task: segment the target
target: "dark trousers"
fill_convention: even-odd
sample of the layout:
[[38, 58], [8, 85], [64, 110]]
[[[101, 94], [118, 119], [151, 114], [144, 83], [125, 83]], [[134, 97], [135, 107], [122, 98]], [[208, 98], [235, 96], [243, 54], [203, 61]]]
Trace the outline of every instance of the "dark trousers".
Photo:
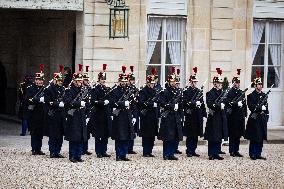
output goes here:
[[133, 151], [134, 144], [134, 140], [129, 140], [128, 151]]
[[26, 134], [28, 127], [28, 123], [27, 119], [22, 119], [22, 129], [21, 133], [22, 135], [26, 135]]
[[128, 150], [129, 140], [115, 140], [115, 146], [116, 154], [116, 158], [126, 158], [126, 157]]
[[48, 144], [49, 146], [49, 150], [51, 154], [59, 155], [58, 154], [60, 153], [63, 141], [63, 136], [59, 138], [49, 138]]
[[249, 156], [251, 157], [255, 156], [253, 157], [260, 157], [262, 152], [263, 145], [263, 141], [259, 142], [254, 141], [250, 140], [249, 149]]
[[174, 151], [177, 151], [178, 149], [179, 144], [179, 140], [175, 140]]
[[83, 141], [82, 148], [82, 154], [85, 154], [88, 150], [88, 140], [84, 142]]
[[150, 138], [146, 137], [142, 137], [142, 143], [143, 151], [143, 155], [147, 155], [152, 154], [152, 152], [154, 145], [155, 138], [153, 137], [148, 137]]
[[32, 151], [37, 151], [35, 152], [41, 151], [42, 144], [42, 140], [43, 136], [41, 135], [37, 135], [31, 134], [31, 143]]
[[208, 141], [208, 156], [218, 156], [221, 148], [220, 146], [220, 142], [218, 142]]
[[101, 155], [106, 153], [107, 150], [108, 138], [95, 138], [95, 150], [97, 155]]
[[229, 153], [235, 153], [239, 152], [240, 139], [239, 138], [235, 139], [231, 138], [229, 140]]
[[189, 154], [194, 154], [196, 149], [197, 149], [198, 137], [194, 138], [191, 138], [187, 137], [186, 140], [186, 148], [187, 146], [186, 153]]
[[77, 159], [81, 159], [82, 152], [83, 142], [75, 142], [69, 141], [69, 159], [73, 158], [79, 160]]
[[176, 149], [176, 140], [171, 140], [173, 141], [163, 141], [163, 156], [166, 157], [170, 157], [174, 156], [174, 153]]

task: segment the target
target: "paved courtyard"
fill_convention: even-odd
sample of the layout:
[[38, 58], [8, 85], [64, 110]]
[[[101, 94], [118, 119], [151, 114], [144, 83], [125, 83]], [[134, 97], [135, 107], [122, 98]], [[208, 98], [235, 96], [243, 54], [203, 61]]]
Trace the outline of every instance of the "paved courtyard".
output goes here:
[[[50, 159], [48, 155], [42, 156], [32, 156], [30, 150], [29, 144], [30, 136], [20, 137], [17, 124], [0, 121], [0, 188], [6, 189], [11, 188], [254, 188], [284, 188], [284, 144], [265, 144], [263, 155], [268, 158], [266, 161], [261, 160], [253, 161], [248, 158], [248, 144], [241, 145], [241, 153], [246, 156], [243, 158], [232, 158], [228, 154], [228, 147], [224, 145], [223, 150], [227, 152], [223, 157], [226, 159], [222, 161], [215, 160], [210, 162], [207, 157], [207, 145], [199, 145], [197, 152], [202, 156], [199, 158], [188, 158], [185, 154], [179, 155], [179, 161], [166, 161], [162, 160], [162, 147], [159, 142], [154, 148], [154, 152], [155, 158], [143, 158], [140, 138], [136, 144], [135, 149], [139, 154], [127, 156], [133, 161], [127, 162], [115, 162], [114, 145], [110, 140], [109, 151], [112, 156], [111, 158], [99, 159], [94, 155], [82, 157], [86, 162], [74, 164], [69, 162], [68, 158], [60, 159]], [[67, 158], [68, 152], [68, 143], [64, 142], [63, 153]], [[48, 153], [47, 138], [45, 138], [43, 144], [43, 151]], [[90, 139], [90, 151], [94, 152], [94, 139]], [[181, 145], [180, 150], [185, 152], [185, 146]]]

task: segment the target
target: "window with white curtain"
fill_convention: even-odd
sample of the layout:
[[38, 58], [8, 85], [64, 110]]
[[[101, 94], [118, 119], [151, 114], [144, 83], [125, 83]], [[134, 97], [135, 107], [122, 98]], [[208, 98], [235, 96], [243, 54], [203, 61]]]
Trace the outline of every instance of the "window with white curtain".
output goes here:
[[283, 40], [282, 23], [277, 21], [254, 21], [253, 26], [253, 43], [252, 54], [253, 60], [251, 80], [253, 81], [256, 75], [255, 74], [258, 69], [261, 71], [261, 76], [263, 83], [264, 88], [270, 88], [274, 84], [273, 88], [281, 88], [281, 73]]
[[176, 69], [181, 69], [181, 84], [184, 84], [184, 67], [185, 41], [185, 19], [181, 18], [173, 17], [148, 17], [147, 44], [146, 65], [147, 67], [146, 74], [150, 74], [153, 67], [156, 67], [159, 77], [160, 85], [164, 85], [168, 75], [171, 71], [171, 67], [175, 65]]

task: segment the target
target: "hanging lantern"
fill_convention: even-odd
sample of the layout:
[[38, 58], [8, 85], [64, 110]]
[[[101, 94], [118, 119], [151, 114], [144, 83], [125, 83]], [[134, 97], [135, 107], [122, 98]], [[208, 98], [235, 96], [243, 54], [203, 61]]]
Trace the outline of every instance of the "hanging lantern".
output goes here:
[[129, 7], [125, 5], [125, 1], [123, 0], [106, 0], [107, 4], [110, 5], [110, 9], [109, 28], [109, 38], [128, 38], [129, 34]]

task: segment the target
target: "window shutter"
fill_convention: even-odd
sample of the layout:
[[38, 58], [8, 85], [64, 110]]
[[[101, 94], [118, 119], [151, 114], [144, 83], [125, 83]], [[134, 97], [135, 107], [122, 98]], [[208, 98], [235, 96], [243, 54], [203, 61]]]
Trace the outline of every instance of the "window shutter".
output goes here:
[[186, 16], [187, 14], [187, 0], [148, 0], [147, 7], [147, 14], [151, 14], [166, 15], [181, 15]]

